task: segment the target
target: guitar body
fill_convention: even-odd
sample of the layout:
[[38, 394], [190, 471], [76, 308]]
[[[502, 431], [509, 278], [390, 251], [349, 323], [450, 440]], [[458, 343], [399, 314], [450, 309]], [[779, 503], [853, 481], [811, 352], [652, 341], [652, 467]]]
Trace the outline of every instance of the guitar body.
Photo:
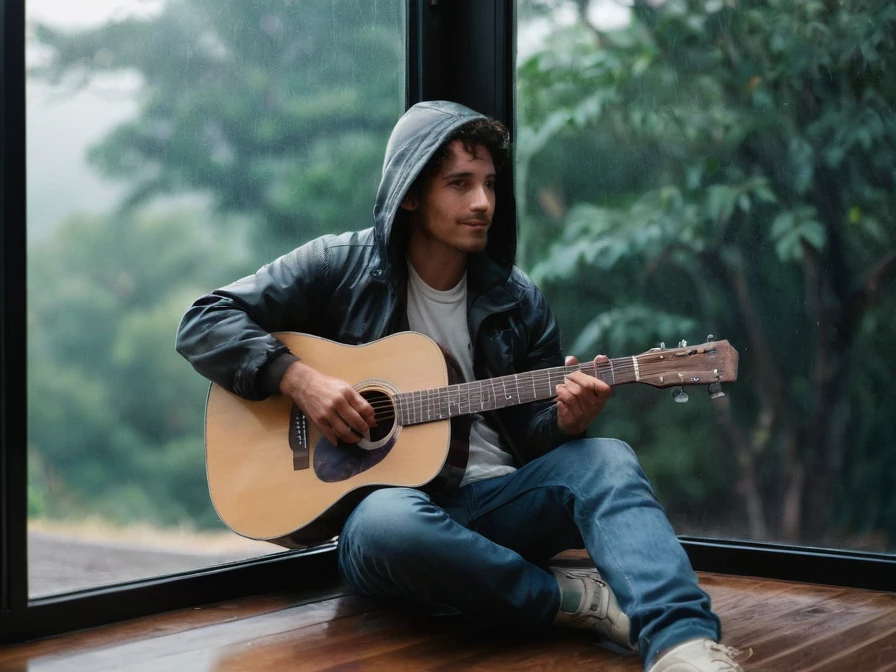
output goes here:
[[466, 465], [470, 417], [460, 417], [400, 427], [391, 399], [395, 394], [435, 388], [458, 382], [451, 361], [436, 343], [424, 335], [407, 331], [362, 346], [347, 346], [313, 336], [295, 333], [274, 334], [302, 361], [323, 373], [348, 381], [376, 408], [379, 425], [363, 443], [332, 445], [286, 396], [279, 395], [263, 401], [247, 401], [212, 383], [207, 401], [205, 434], [208, 486], [215, 511], [226, 525], [242, 536], [297, 548], [338, 536], [346, 518], [365, 495], [382, 486], [422, 487], [428, 484], [434, 489], [460, 480]]

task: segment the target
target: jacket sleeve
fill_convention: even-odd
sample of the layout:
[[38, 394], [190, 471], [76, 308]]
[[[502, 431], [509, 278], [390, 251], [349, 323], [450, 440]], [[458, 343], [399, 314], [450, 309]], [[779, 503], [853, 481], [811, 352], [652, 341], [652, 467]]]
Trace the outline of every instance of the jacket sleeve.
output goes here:
[[[552, 398], [518, 406], [509, 407], [501, 411], [501, 419], [520, 458], [529, 461], [548, 452], [562, 443], [585, 435], [571, 436], [562, 431], [558, 426], [556, 405]], [[533, 288], [527, 322], [528, 348], [524, 365], [517, 367], [519, 371], [528, 371], [564, 365], [564, 357], [560, 343], [559, 324], [538, 288]]]
[[311, 316], [322, 314], [329, 293], [324, 289], [328, 283], [327, 247], [321, 239], [317, 239], [270, 263], [255, 273], [198, 299], [185, 313], [177, 329], [176, 348], [200, 374], [245, 399], [254, 400], [262, 399], [278, 391], [279, 381], [289, 364], [298, 359], [270, 332], [283, 331], [311, 331]]

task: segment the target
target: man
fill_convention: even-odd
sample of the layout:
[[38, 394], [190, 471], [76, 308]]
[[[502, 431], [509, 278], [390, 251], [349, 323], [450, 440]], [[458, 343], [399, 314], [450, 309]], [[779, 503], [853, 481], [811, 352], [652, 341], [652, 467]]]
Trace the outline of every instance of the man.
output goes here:
[[[630, 447], [613, 439], [584, 439], [585, 430], [604, 408], [612, 389], [600, 380], [576, 371], [557, 387], [556, 399], [506, 408], [475, 420], [471, 430], [469, 463], [459, 488], [433, 496], [405, 488], [379, 489], [364, 499], [347, 520], [339, 541], [339, 571], [345, 582], [360, 593], [424, 604], [442, 613], [461, 613], [479, 621], [524, 629], [556, 625], [585, 629], [619, 645], [637, 649], [650, 672], [743, 670], [733, 659], [737, 652], [717, 644], [720, 624]], [[454, 102], [416, 104], [398, 121], [387, 148], [372, 229], [315, 239], [240, 281], [196, 301], [179, 326], [177, 348], [201, 374], [246, 399], [288, 394], [331, 442], [357, 442], [374, 423], [373, 408], [349, 384], [310, 367], [269, 333], [296, 330], [355, 345], [408, 329], [425, 332], [455, 355], [467, 379], [485, 378], [564, 364], [557, 324], [540, 291], [514, 264], [516, 237], [512, 186], [501, 175], [509, 156], [506, 128]], [[600, 572], [548, 566], [554, 554], [584, 545]]]

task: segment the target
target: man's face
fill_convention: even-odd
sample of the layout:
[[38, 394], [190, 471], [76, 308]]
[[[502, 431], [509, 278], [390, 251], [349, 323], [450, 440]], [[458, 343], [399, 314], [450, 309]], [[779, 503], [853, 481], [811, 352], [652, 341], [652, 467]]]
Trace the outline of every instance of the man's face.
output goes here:
[[448, 154], [436, 174], [429, 177], [415, 193], [409, 194], [402, 203], [402, 207], [415, 213], [416, 224], [412, 226], [411, 237], [422, 236], [435, 253], [440, 248], [456, 252], [479, 252], [485, 249], [488, 232], [495, 211], [495, 168], [490, 152], [484, 146], [477, 146], [475, 155], [468, 154], [460, 140], [448, 144]]

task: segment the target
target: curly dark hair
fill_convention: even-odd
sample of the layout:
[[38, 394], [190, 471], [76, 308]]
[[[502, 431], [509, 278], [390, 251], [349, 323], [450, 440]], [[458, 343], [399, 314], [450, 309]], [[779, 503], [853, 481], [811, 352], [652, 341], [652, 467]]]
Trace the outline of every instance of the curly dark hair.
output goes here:
[[448, 145], [456, 140], [460, 140], [465, 150], [475, 158], [477, 146], [482, 146], [489, 150], [494, 163], [496, 174], [500, 175], [510, 159], [510, 132], [500, 121], [484, 118], [477, 118], [466, 123], [456, 129], [435, 152], [421, 172], [419, 177], [436, 175], [442, 164], [449, 154]]

